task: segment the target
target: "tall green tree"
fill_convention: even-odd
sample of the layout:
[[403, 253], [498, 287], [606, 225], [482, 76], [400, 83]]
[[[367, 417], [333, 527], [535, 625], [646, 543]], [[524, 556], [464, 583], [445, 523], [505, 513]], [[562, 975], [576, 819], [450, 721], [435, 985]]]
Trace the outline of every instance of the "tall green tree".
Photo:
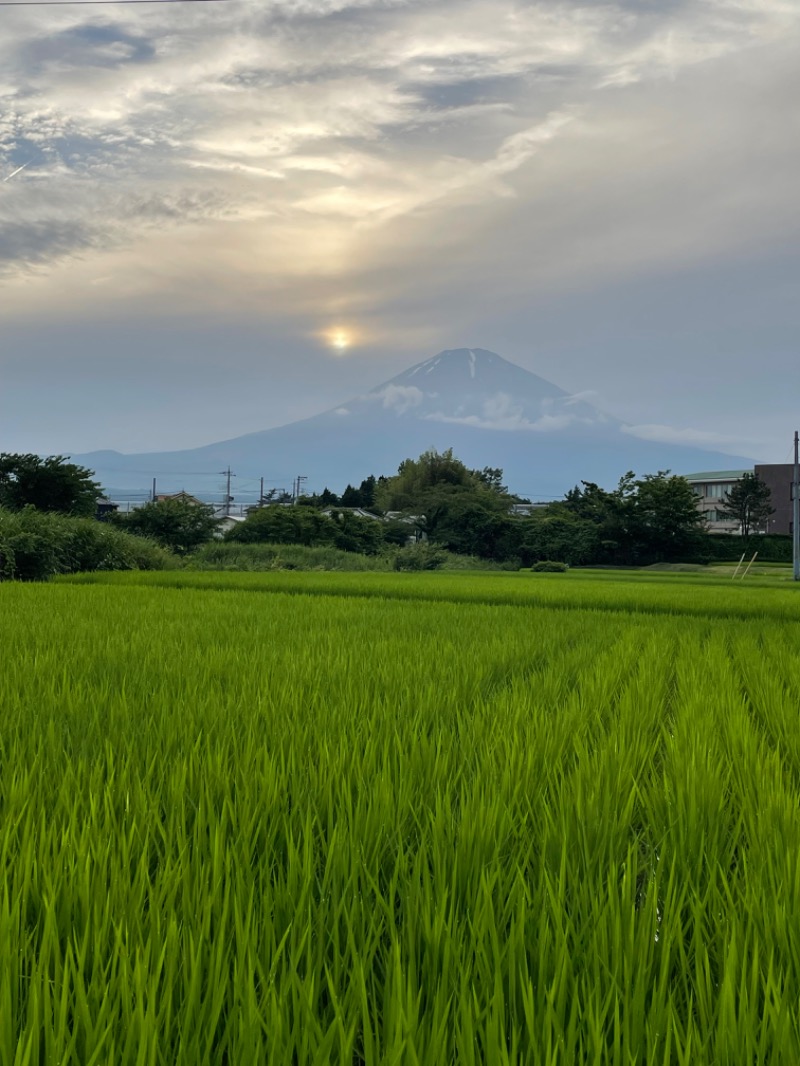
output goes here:
[[602, 563], [630, 563], [633, 540], [631, 534], [631, 501], [635, 477], [632, 471], [622, 476], [615, 490], [606, 490], [594, 483], [585, 481], [568, 492], [563, 501], [548, 508], [548, 514], [555, 515], [564, 512], [571, 517], [594, 525], [596, 532], [596, 541], [592, 561]]
[[376, 505], [384, 512], [394, 512], [413, 517], [419, 529], [432, 541], [454, 552], [490, 558], [502, 557], [506, 550], [512, 523], [509, 514], [511, 500], [502, 485], [502, 470], [472, 471], [449, 450], [440, 453], [435, 450], [426, 451], [417, 459], [406, 459], [399, 466], [397, 475], [377, 483], [375, 493]]
[[84, 467], [69, 462], [69, 457], [57, 455], [44, 458], [33, 454], [1, 453], [0, 458], [0, 507], [14, 511], [20, 510], [27, 506], [32, 506], [41, 511], [61, 513], [81, 517], [91, 517], [96, 513], [98, 497], [103, 494], [100, 485], [93, 480], [94, 472]]
[[351, 508], [363, 507], [363, 502], [362, 495], [359, 489], [348, 483], [341, 496], [341, 506]]
[[544, 512], [517, 520], [518, 544], [516, 552], [524, 567], [540, 561], [551, 560], [567, 563], [572, 566], [599, 561], [601, 554], [599, 530], [595, 522], [556, 508], [547, 508]]
[[754, 532], [763, 532], [766, 528], [768, 519], [774, 512], [771, 501], [771, 493], [768, 485], [761, 480], [755, 473], [745, 473], [726, 494], [718, 510], [721, 516], [732, 519], [739, 524], [742, 537], [746, 539]]
[[635, 542], [635, 551], [642, 557], [652, 561], [675, 561], [695, 550], [703, 532], [704, 520], [696, 505], [696, 496], [690, 484], [683, 477], [671, 475], [669, 471], [661, 471], [654, 475], [646, 475], [633, 483], [635, 491], [632, 509], [632, 532]]
[[300, 544], [308, 546], [328, 545], [333, 544], [336, 529], [334, 521], [315, 508], [308, 506], [292, 506], [272, 505], [252, 511], [243, 523], [238, 524], [226, 533], [225, 540], [240, 543], [263, 543]]
[[128, 513], [118, 513], [111, 518], [114, 523], [129, 532], [149, 538], [178, 554], [187, 554], [212, 539], [217, 528], [217, 523], [212, 506], [192, 503], [181, 499], [166, 499], [147, 503]]

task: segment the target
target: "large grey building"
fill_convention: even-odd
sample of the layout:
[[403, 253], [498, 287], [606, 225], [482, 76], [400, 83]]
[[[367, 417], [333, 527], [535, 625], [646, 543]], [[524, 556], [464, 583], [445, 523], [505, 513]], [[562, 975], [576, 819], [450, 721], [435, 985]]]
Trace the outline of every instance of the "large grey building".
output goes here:
[[788, 535], [792, 534], [792, 490], [793, 464], [758, 464], [749, 469], [701, 472], [683, 476], [692, 486], [697, 497], [697, 506], [706, 519], [710, 532], [738, 534], [740, 530], [736, 522], [720, 515], [720, 505], [737, 480], [747, 473], [755, 473], [770, 489], [772, 506], [775, 510], [769, 518], [765, 532]]
[[726, 495], [744, 474], [753, 472], [753, 470], [734, 470], [701, 472], [684, 476], [691, 485], [697, 498], [697, 506], [707, 522], [709, 531], [717, 533], [723, 532], [734, 534], [740, 533], [738, 523], [721, 515], [719, 511]]
[[793, 531], [792, 502], [793, 464], [758, 464], [754, 467], [756, 475], [770, 488], [772, 508], [776, 509], [768, 521], [767, 532], [771, 533], [791, 535]]

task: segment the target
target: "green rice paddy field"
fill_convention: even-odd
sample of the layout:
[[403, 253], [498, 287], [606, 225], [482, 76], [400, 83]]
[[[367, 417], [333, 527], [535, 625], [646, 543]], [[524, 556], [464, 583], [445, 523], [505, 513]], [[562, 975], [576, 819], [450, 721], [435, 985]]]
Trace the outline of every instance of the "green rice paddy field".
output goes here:
[[152, 1066], [546, 1064], [800, 1064], [800, 590], [778, 576], [746, 580], [659, 574], [169, 574], [90, 575], [43, 585], [0, 584], [0, 1066]]

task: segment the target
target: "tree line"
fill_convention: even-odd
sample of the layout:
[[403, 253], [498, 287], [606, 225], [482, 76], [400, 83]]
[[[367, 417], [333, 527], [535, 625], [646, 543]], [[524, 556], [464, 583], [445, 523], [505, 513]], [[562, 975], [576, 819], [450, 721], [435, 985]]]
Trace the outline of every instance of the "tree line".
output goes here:
[[[496, 468], [470, 469], [450, 451], [429, 450], [416, 459], [404, 459], [394, 476], [371, 476], [338, 495], [326, 488], [322, 493], [300, 497], [294, 504], [274, 493], [265, 497], [246, 519], [224, 534], [224, 540], [247, 544], [263, 543], [326, 546], [369, 555], [396, 549], [413, 542], [423, 542], [456, 554], [529, 566], [545, 559], [575, 565], [645, 565], [658, 562], [708, 561], [716, 555], [691, 486], [685, 479], [664, 470], [638, 478], [629, 471], [612, 490], [584, 480], [558, 501], [520, 513], [522, 501], [503, 484], [503, 471]], [[101, 490], [91, 470], [72, 464], [64, 456], [0, 455], [0, 509], [14, 513], [26, 508], [81, 517], [93, 516]], [[179, 499], [150, 502], [130, 512], [110, 514], [108, 522], [125, 532], [146, 538], [179, 555], [187, 555], [216, 536], [219, 526], [213, 507]], [[745, 540], [761, 529], [772, 511], [768, 487], [753, 474], [746, 474], [733, 488], [718, 509], [738, 523]], [[357, 514], [361, 508], [376, 517]]]

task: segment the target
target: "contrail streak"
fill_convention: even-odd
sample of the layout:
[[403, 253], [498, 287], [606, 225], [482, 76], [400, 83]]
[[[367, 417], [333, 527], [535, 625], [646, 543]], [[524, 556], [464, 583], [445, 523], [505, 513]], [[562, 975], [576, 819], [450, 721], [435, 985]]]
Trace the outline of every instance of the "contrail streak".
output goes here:
[[2, 183], [8, 182], [10, 180], [18, 174], [28, 166], [30, 161], [28, 161], [19, 167], [3, 179], [2, 178]]

